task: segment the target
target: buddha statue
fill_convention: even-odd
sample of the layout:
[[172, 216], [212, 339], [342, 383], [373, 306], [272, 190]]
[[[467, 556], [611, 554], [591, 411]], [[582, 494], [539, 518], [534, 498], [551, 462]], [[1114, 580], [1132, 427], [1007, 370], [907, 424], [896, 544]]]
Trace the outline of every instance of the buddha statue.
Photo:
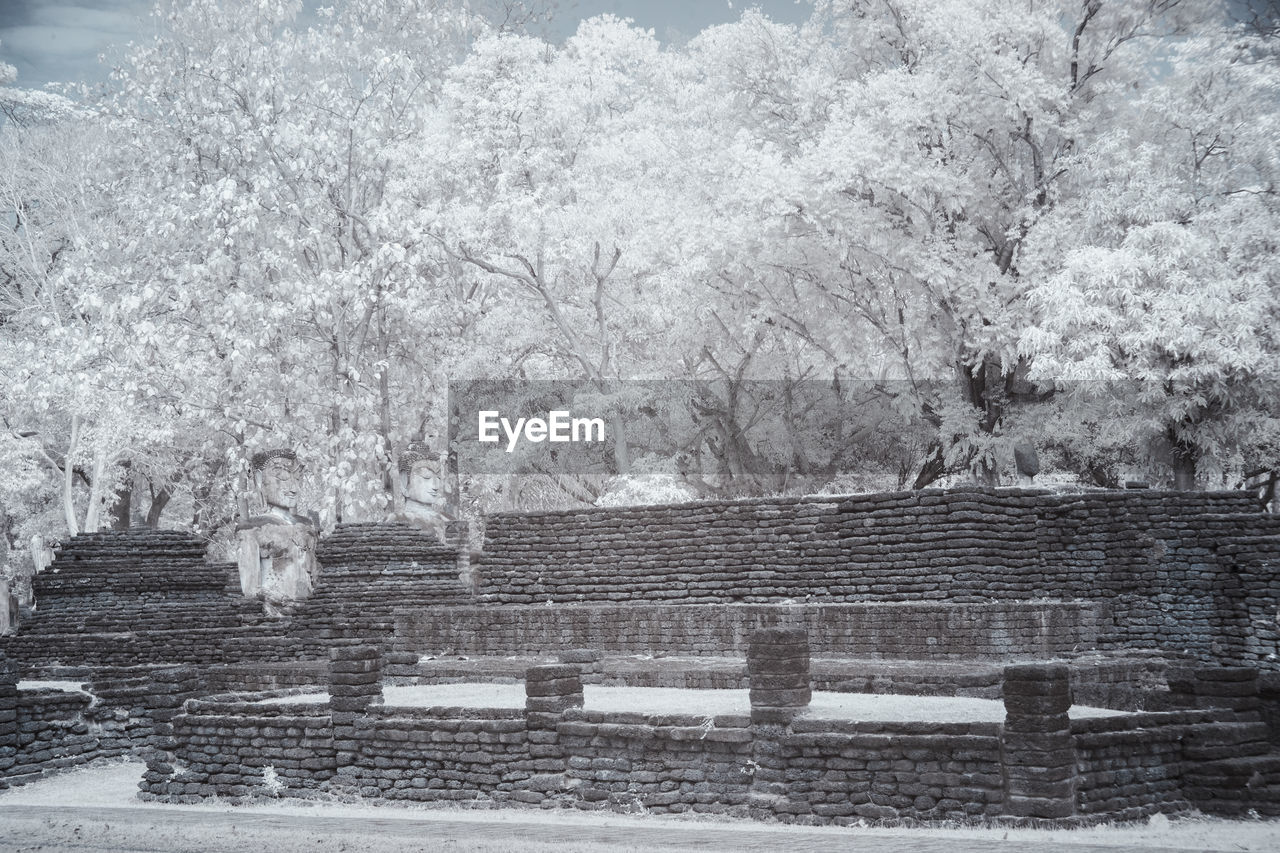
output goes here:
[[53, 549], [47, 544], [43, 536], [34, 533], [30, 541], [30, 550], [33, 567], [33, 574], [38, 574], [51, 565], [54, 559]]
[[441, 543], [445, 543], [447, 526], [450, 521], [447, 506], [447, 487], [424, 444], [414, 444], [400, 454], [398, 461], [398, 472], [401, 497], [399, 505], [390, 518], [394, 521], [399, 521], [432, 532]]
[[236, 528], [240, 537], [239, 568], [242, 592], [247, 596], [261, 597], [268, 615], [280, 615], [284, 603], [308, 597], [312, 589], [317, 569], [315, 557], [317, 522], [314, 516], [302, 515], [296, 511], [301, 470], [295, 453], [291, 449], [281, 448], [256, 453], [251, 460], [258, 499], [258, 511], [251, 515], [245, 507], [242, 511], [243, 518]]
[[11, 593], [9, 580], [0, 576], [0, 635], [9, 633], [18, 627], [18, 601], [17, 596]]

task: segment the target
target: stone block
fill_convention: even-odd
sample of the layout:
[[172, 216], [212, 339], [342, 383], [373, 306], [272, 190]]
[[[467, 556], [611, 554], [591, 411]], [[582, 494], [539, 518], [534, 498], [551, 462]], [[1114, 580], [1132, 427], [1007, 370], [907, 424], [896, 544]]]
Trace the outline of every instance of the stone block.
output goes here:
[[749, 683], [752, 690], [798, 690], [809, 689], [811, 685], [810, 679], [807, 672], [793, 672], [785, 674], [772, 674], [765, 676], [752, 676]]
[[807, 680], [810, 670], [810, 660], [808, 654], [774, 658], [760, 656], [748, 658], [747, 665], [747, 672], [753, 678], [760, 676], [770, 677], [776, 675], [788, 675], [796, 673], [802, 674]]
[[1070, 720], [1066, 712], [1058, 714], [1049, 715], [1019, 714], [1007, 714], [1004, 726], [1004, 731], [1022, 733], [1053, 733], [1070, 732]]
[[1006, 666], [1003, 671], [1004, 681], [1065, 681], [1069, 682], [1070, 671], [1067, 665], [1062, 663], [1026, 663]]
[[1075, 777], [1075, 763], [1070, 764], [1050, 766], [1037, 766], [1019, 765], [1010, 763], [1005, 766], [1005, 777], [1010, 790], [1021, 792], [1024, 783], [1069, 781]]
[[[753, 632], [751, 636], [751, 647], [763, 650], [769, 647], [792, 646], [807, 646], [809, 641], [808, 633], [805, 628], [785, 627], [764, 628]], [[755, 653], [749, 653], [749, 657], [755, 656]]]
[[1069, 750], [1074, 753], [1074, 742], [1073, 737], [1069, 731], [1063, 730], [1051, 733], [1046, 733], [1037, 731], [1025, 732], [1010, 730], [1006, 728], [1003, 733], [1002, 740], [1005, 750], [1012, 753], [1029, 752], [1053, 752]]
[[1006, 711], [1009, 716], [1024, 716], [1045, 717], [1066, 714], [1072, 703], [1070, 695], [1066, 693], [1038, 696], [1029, 696], [1005, 693], [1004, 700]]
[[555, 679], [527, 681], [526, 686], [526, 695], [532, 697], [548, 697], [562, 695], [581, 694], [583, 689], [581, 678], [561, 678]]
[[1071, 683], [1066, 679], [1028, 680], [1010, 679], [1006, 678], [1002, 685], [1002, 695], [1007, 698], [1011, 696], [1024, 697], [1042, 697], [1071, 696]]
[[1002, 808], [1002, 813], [1015, 817], [1056, 818], [1065, 818], [1076, 814], [1074, 798], [1048, 798], [1011, 796], [1005, 799]]
[[749, 692], [750, 701], [753, 708], [757, 707], [780, 708], [802, 708], [807, 706], [811, 700], [812, 692], [809, 687], [780, 689], [757, 688], [753, 686]]
[[580, 692], [576, 694], [560, 694], [545, 697], [527, 696], [526, 701], [526, 711], [533, 713], [559, 713], [568, 709], [582, 707], [583, 703], [583, 696]]
[[329, 694], [334, 697], [376, 697], [382, 695], [381, 685], [376, 681], [353, 684], [335, 681], [329, 684]]
[[330, 696], [329, 707], [334, 713], [336, 719], [341, 712], [357, 712], [366, 710], [372, 703], [373, 696], [369, 695], [355, 696], [337, 696]]
[[331, 660], [328, 670], [332, 673], [379, 673], [381, 669], [380, 661], [375, 658], [354, 659], [339, 658]]
[[575, 665], [567, 664], [553, 664], [549, 665], [540, 665], [527, 668], [525, 672], [525, 683], [548, 681], [575, 678], [581, 679], [581, 668]]
[[[803, 707], [773, 707], [752, 705], [751, 719], [752, 725], [779, 726], [786, 726], [794, 718], [803, 711]], [[769, 735], [757, 731], [757, 738]], [[780, 731], [777, 736], [782, 736]]]
[[381, 659], [381, 652], [377, 646], [369, 645], [360, 645], [358, 646], [343, 646], [335, 647], [330, 650], [330, 661], [342, 661]]

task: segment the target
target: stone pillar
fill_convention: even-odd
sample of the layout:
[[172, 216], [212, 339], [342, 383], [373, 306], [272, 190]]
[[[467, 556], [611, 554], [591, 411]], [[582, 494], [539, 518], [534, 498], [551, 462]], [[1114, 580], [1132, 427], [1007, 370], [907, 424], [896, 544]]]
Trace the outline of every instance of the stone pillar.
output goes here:
[[584, 705], [581, 667], [567, 664], [533, 666], [527, 669], [525, 675], [526, 699], [526, 716], [531, 728], [553, 728], [563, 712], [570, 708], [579, 708]]
[[791, 720], [807, 707], [811, 698], [808, 634], [804, 628], [773, 628], [753, 632], [749, 640], [747, 664], [751, 710], [752, 759], [752, 779], [747, 802], [749, 815], [758, 819], [770, 819], [790, 809], [785, 802], [788, 790], [785, 740], [789, 734]]
[[183, 712], [185, 702], [197, 693], [200, 683], [197, 671], [192, 666], [171, 666], [156, 669], [150, 673], [151, 687], [144, 703], [153, 726], [142, 755], [147, 768], [139, 787], [142, 793], [158, 797], [166, 797], [174, 793], [168, 789], [175, 777], [174, 752], [177, 746], [172, 721]]
[[1006, 717], [1002, 735], [1006, 783], [1004, 806], [1005, 814], [1018, 817], [1063, 818], [1076, 813], [1076, 757], [1068, 713], [1072, 701], [1068, 666], [1064, 664], [1025, 664], [1005, 667], [1003, 693]]
[[1279, 810], [1280, 775], [1271, 756], [1273, 735], [1262, 713], [1262, 689], [1258, 670], [1245, 667], [1201, 667], [1170, 670], [1167, 676], [1174, 703], [1180, 707], [1231, 711], [1220, 721], [1192, 726], [1182, 741], [1183, 773], [1183, 793], [1191, 804], [1207, 814], [1240, 817], [1252, 811], [1273, 817]]
[[0, 790], [7, 786], [4, 779], [16, 760], [18, 726], [17, 717], [18, 691], [17, 686], [18, 674], [16, 665], [5, 657], [4, 653], [0, 650]]
[[798, 713], [808, 706], [811, 698], [809, 646], [807, 630], [803, 628], [773, 628], [753, 632], [749, 642], [747, 665], [753, 722], [786, 724]]
[[1261, 720], [1267, 725], [1269, 732], [1269, 740], [1273, 745], [1280, 746], [1280, 672], [1259, 673], [1257, 681]]
[[330, 712], [333, 728], [336, 769], [338, 774], [354, 772], [354, 767], [359, 751], [359, 743], [355, 730], [355, 720], [365, 715], [370, 705], [380, 704], [382, 699], [381, 676], [381, 653], [377, 646], [370, 645], [336, 647], [330, 650], [329, 674]]
[[537, 775], [519, 784], [512, 796], [516, 801], [544, 804], [551, 792], [560, 790], [567, 771], [567, 759], [558, 728], [565, 720], [567, 710], [582, 708], [584, 702], [581, 667], [569, 664], [533, 666], [525, 670], [526, 706], [526, 734], [529, 753], [533, 760], [533, 767]]
[[603, 655], [598, 649], [573, 649], [560, 652], [558, 656], [561, 663], [575, 665], [579, 667], [584, 675], [592, 675], [600, 672], [600, 665]]
[[1180, 706], [1202, 709], [1227, 708], [1243, 715], [1254, 716], [1260, 714], [1261, 704], [1258, 670], [1245, 667], [1199, 667], [1187, 669], [1173, 669], [1168, 672], [1167, 678], [1174, 703]]

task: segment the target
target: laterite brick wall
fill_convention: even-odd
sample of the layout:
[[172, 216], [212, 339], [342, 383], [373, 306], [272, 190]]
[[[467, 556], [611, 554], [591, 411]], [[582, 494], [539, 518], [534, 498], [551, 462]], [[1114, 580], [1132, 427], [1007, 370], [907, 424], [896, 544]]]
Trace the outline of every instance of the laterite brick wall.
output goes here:
[[1261, 513], [1252, 495], [1242, 492], [1099, 491], [1073, 495], [1005, 488], [994, 492], [929, 490], [848, 497], [701, 502], [682, 505], [496, 515], [488, 517], [479, 591], [482, 602], [490, 605], [796, 603], [945, 602], [955, 604], [998, 601], [1083, 600], [1101, 602], [1109, 616], [1098, 632], [1100, 648], [1142, 648], [1187, 651], [1201, 659], [1271, 666], [1280, 652], [1280, 630], [1275, 615], [1280, 599], [1280, 519]]
[[633, 605], [479, 606], [436, 609], [408, 608], [396, 610], [395, 650], [416, 653], [507, 656], [586, 648], [612, 654], [745, 656], [748, 636], [755, 630], [786, 625], [808, 628], [813, 654], [820, 656], [918, 658], [963, 657], [1054, 656], [1096, 647], [1098, 632], [1099, 608], [1087, 602], [1026, 603], [1009, 601], [950, 605], [930, 602], [803, 605], [749, 604], [727, 605], [669, 605], [642, 603]]

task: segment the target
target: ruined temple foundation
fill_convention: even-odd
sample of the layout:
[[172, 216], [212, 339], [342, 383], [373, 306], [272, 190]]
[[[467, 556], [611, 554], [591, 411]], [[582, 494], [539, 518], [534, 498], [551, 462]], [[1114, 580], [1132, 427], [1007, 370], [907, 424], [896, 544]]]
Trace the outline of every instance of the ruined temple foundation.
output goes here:
[[[37, 608], [0, 648], [0, 784], [18, 784], [97, 757], [133, 753], [148, 761], [140, 796], [179, 802], [322, 794], [656, 812], [697, 811], [773, 820], [833, 823], [954, 820], [1073, 823], [1199, 810], [1223, 815], [1280, 813], [1280, 630], [1279, 524], [1244, 493], [928, 491], [851, 497], [758, 500], [490, 516], [481, 561], [471, 566], [462, 547], [403, 524], [344, 525], [318, 542], [319, 573], [311, 596], [272, 618], [238, 594], [235, 565], [206, 562], [202, 543], [182, 533], [135, 530], [76, 537], [36, 582]], [[823, 719], [810, 698], [823, 691], [953, 696], [1002, 701], [1000, 716], [971, 724]], [[750, 712], [702, 716], [594, 711], [589, 691], [604, 684], [746, 690]], [[524, 705], [510, 708], [405, 708], [387, 705], [383, 686], [490, 680], [524, 682]], [[82, 690], [16, 686], [20, 677], [80, 681]], [[1106, 716], [1073, 716], [1080, 703], [1111, 710]], [[326, 690], [326, 703], [299, 696]]]

